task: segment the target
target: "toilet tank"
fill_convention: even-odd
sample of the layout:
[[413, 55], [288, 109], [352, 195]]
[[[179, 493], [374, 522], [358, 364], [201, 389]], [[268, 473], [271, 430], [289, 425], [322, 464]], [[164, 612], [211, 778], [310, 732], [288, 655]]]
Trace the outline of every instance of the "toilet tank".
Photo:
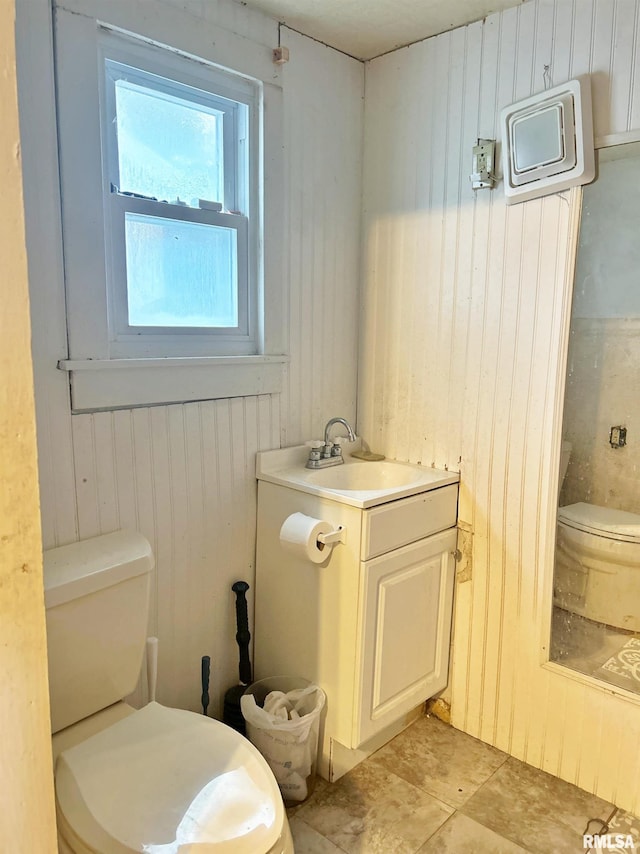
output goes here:
[[44, 552], [44, 577], [52, 732], [56, 732], [124, 698], [134, 690], [139, 676], [147, 632], [151, 570], [155, 564], [150, 544], [140, 533], [122, 530]]

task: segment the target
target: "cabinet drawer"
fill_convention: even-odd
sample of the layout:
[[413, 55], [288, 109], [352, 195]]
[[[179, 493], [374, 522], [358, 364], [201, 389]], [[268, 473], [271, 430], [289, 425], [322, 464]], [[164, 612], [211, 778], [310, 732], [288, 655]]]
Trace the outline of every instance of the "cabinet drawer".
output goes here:
[[367, 560], [456, 525], [457, 517], [458, 485], [453, 484], [373, 508], [364, 512], [362, 535], [362, 559]]

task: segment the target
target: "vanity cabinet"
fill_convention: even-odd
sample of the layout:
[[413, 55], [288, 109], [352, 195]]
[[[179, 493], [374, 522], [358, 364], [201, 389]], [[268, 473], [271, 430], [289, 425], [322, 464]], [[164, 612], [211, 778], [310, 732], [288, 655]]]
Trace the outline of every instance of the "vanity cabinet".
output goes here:
[[[301, 676], [322, 686], [327, 695], [326, 715], [321, 740], [319, 771], [332, 781], [402, 729], [408, 714], [447, 685], [456, 541], [457, 483], [366, 509], [263, 481], [258, 483], [258, 510], [254, 640], [255, 679], [280, 675]], [[278, 537], [285, 518], [298, 511], [345, 529], [345, 542], [335, 545], [324, 564], [313, 564], [284, 550]]]
[[446, 686], [447, 682], [454, 571], [455, 530], [449, 530], [361, 564], [360, 627], [357, 654], [359, 661], [358, 686], [359, 694], [355, 707], [352, 747], [357, 747]]

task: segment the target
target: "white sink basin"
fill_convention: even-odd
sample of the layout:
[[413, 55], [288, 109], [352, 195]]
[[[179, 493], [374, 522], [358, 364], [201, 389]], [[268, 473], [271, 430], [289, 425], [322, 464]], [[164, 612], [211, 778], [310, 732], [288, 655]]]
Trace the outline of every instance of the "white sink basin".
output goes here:
[[458, 482], [459, 473], [389, 460], [370, 462], [356, 460], [347, 453], [343, 464], [322, 469], [306, 469], [305, 464], [310, 450], [304, 446], [295, 447], [257, 453], [256, 473], [258, 480], [266, 481], [362, 508], [370, 507]]
[[358, 491], [386, 490], [406, 486], [416, 482], [416, 478], [420, 471], [416, 471], [416, 467], [389, 461], [376, 461], [372, 462], [356, 461], [324, 469], [316, 470], [311, 469], [306, 476], [307, 482], [335, 490]]

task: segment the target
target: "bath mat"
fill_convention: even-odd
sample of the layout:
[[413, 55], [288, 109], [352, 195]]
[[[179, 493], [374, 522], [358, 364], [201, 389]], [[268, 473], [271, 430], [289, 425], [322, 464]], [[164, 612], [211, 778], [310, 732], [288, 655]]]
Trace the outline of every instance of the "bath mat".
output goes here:
[[640, 692], [640, 638], [630, 638], [617, 653], [606, 661], [595, 675], [619, 686], [633, 691]]
[[631, 835], [635, 842], [636, 848], [640, 847], [640, 819], [624, 810], [618, 809], [614, 816], [608, 823], [610, 833], [615, 834]]

